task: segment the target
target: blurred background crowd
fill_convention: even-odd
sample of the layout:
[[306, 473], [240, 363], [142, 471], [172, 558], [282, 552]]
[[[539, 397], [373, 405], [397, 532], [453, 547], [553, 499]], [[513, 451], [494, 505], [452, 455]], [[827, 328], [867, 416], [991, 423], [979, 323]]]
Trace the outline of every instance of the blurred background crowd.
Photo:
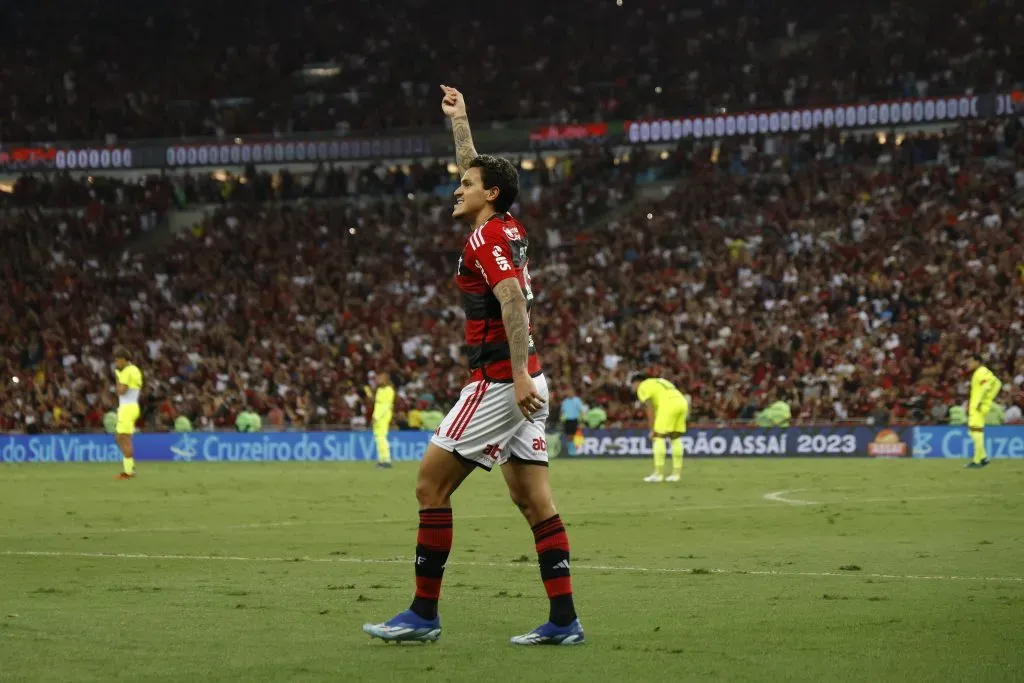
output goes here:
[[[672, 378], [690, 397], [695, 422], [756, 422], [778, 400], [791, 407], [793, 423], [949, 421], [967, 397], [964, 354], [982, 352], [1006, 385], [994, 421], [1019, 421], [1024, 398], [1024, 134], [1012, 117], [897, 135], [827, 131], [682, 142], [657, 149], [603, 141], [553, 158], [523, 149], [511, 157], [521, 168], [523, 191], [513, 211], [528, 229], [536, 302], [531, 321], [556, 402], [578, 395], [600, 426], [644, 424], [627, 378], [638, 369]], [[573, 28], [571, 3], [520, 2], [494, 9], [405, 1], [395, 10], [367, 2], [311, 2], [272, 26], [256, 2], [228, 1], [214, 14], [192, 0], [117, 8], [119, 30], [105, 29], [110, 3], [57, 1], [63, 19], [52, 25], [50, 5], [7, 5], [13, 18], [0, 51], [0, 141], [373, 130], [441, 124], [435, 89], [442, 77], [467, 92], [474, 128], [516, 121], [592, 121], [920, 96], [1009, 87], [1020, 76], [1023, 11], [1013, 3], [867, 2], [838, 13], [834, 7], [709, 0], [683, 12], [670, 3], [603, 2], [588, 10], [587, 32]], [[99, 430], [114, 404], [111, 347], [126, 345], [146, 377], [143, 419], [146, 430], [365, 427], [378, 375], [389, 372], [398, 389], [397, 426], [419, 426], [452, 405], [466, 378], [461, 312], [452, 277], [467, 230], [450, 219], [454, 169], [446, 158], [315, 165], [303, 171], [250, 166], [236, 173], [203, 171], [110, 176], [47, 172], [21, 174], [0, 195], [0, 431]], [[520, 38], [461, 28], [527, 17], [535, 30]], [[198, 206], [205, 212], [184, 230], [171, 228], [172, 214]], [[381, 30], [351, 35], [353, 13]], [[43, 38], [60, 49], [38, 50]]]
[[[294, 11], [278, 12], [275, 0], [220, 0], [215, 11], [199, 0], [162, 1], [127, 5], [93, 0], [56, 0], [37, 4], [3, 1], [5, 39], [0, 46], [0, 141], [91, 140], [308, 131], [383, 130], [438, 124], [435, 97], [438, 82], [456, 83], [473, 98], [473, 114], [480, 123], [541, 119], [563, 122], [704, 114], [723, 108], [738, 110], [988, 91], [1020, 78], [1024, 14], [1013, 0], [958, 3], [950, 0], [868, 0], [839, 6], [797, 2], [766, 3], [755, 0], [696, 0], [683, 6], [669, 0], [578, 3], [529, 0], [493, 5], [438, 4], [419, 0], [382, 4], [366, 0], [310, 0]], [[514, 36], [499, 32], [505, 26], [530, 26]]]

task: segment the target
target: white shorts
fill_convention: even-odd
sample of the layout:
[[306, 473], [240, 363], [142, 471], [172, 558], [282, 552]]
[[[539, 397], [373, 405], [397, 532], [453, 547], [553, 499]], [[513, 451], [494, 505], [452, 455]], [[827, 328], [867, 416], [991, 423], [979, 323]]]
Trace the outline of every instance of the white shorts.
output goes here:
[[527, 420], [523, 415], [515, 400], [515, 392], [513, 383], [472, 382], [462, 390], [459, 400], [447, 415], [430, 441], [462, 459], [489, 471], [493, 466], [505, 464], [511, 458], [528, 463], [548, 465], [548, 457], [545, 436], [545, 424], [549, 414], [549, 390], [544, 374], [533, 378], [538, 392], [544, 398], [544, 405]]

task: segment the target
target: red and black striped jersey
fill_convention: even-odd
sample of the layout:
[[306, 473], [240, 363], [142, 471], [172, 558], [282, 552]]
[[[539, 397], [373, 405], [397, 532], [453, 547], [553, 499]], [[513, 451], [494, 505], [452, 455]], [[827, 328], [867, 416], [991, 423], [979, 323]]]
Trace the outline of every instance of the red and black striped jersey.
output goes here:
[[[524, 227], [508, 213], [496, 214], [474, 231], [467, 241], [458, 265], [456, 284], [461, 293], [466, 319], [465, 336], [473, 381], [483, 380], [507, 382], [512, 380], [510, 351], [502, 318], [501, 306], [492, 290], [500, 281], [516, 277], [526, 297], [528, 310], [532, 307], [533, 296], [528, 268], [528, 240]], [[528, 367], [531, 376], [542, 372], [534, 344], [531, 327]]]

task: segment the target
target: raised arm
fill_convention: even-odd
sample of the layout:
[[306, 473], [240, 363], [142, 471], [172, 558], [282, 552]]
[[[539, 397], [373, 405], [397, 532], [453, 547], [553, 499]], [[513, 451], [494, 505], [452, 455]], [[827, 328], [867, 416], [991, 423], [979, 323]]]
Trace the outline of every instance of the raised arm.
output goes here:
[[471, 163], [478, 155], [473, 142], [464, 97], [456, 88], [440, 85], [444, 94], [442, 102], [442, 111], [451, 121], [455, 146], [456, 160], [460, 175], [465, 173]]

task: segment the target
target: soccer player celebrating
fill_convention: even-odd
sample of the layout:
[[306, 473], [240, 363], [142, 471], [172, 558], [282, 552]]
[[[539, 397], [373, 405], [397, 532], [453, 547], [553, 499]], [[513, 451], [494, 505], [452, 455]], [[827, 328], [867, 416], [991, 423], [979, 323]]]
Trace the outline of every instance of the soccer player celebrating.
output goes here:
[[135, 462], [132, 442], [136, 422], [140, 416], [139, 397], [143, 383], [142, 373], [137, 366], [131, 363], [128, 352], [121, 346], [114, 349], [116, 388], [119, 401], [115, 431], [115, 439], [123, 457], [123, 471], [117, 475], [116, 479], [130, 479], [134, 477]]
[[[643, 481], [658, 483], [663, 481], [676, 482], [680, 480], [683, 461], [683, 450], [682, 435], [686, 430], [686, 422], [689, 411], [689, 405], [687, 399], [670, 381], [659, 378], [652, 378], [642, 373], [636, 373], [631, 379], [632, 388], [640, 402], [646, 405], [652, 443], [654, 472]], [[666, 478], [663, 474], [666, 457], [665, 437], [671, 440], [673, 467], [672, 474]]]
[[391, 468], [391, 463], [390, 449], [388, 441], [388, 433], [393, 416], [393, 408], [395, 400], [395, 391], [392, 385], [390, 373], [383, 372], [378, 375], [378, 384], [375, 395], [374, 407], [372, 417], [372, 428], [375, 440], [377, 452], [377, 466], [383, 468]]
[[967, 426], [974, 445], [974, 455], [972, 461], [965, 466], [971, 468], [980, 468], [989, 464], [984, 443], [984, 429], [986, 417], [996, 397], [1002, 388], [1002, 384], [992, 371], [983, 365], [981, 354], [973, 354], [967, 360], [967, 370], [972, 373]]
[[438, 607], [443, 573], [452, 545], [453, 518], [451, 496], [472, 471], [500, 466], [512, 498], [532, 528], [544, 586], [550, 603], [549, 620], [534, 630], [511, 639], [515, 645], [582, 644], [584, 634], [574, 608], [570, 574], [569, 542], [550, 490], [544, 426], [548, 415], [548, 389], [532, 339], [528, 313], [533, 299], [527, 264], [527, 237], [523, 226], [507, 212], [518, 195], [518, 173], [506, 159], [478, 155], [473, 144], [464, 99], [460, 91], [443, 85], [442, 110], [451, 120], [461, 181], [455, 195], [454, 217], [464, 220], [473, 229], [457, 265], [456, 284], [461, 293], [466, 317], [465, 332], [471, 376], [459, 399], [438, 428], [421, 462], [416, 489], [420, 509], [415, 561], [416, 591], [411, 607], [385, 623], [364, 625], [364, 632], [387, 641], [433, 641], [441, 635]]

